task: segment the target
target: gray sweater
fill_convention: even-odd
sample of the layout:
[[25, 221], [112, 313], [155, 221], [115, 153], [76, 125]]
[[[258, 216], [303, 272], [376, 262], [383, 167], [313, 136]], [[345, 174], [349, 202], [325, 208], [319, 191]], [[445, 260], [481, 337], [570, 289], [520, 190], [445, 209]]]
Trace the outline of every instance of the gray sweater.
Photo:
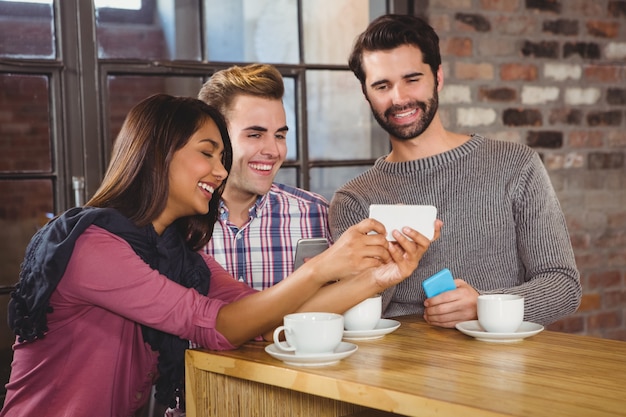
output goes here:
[[423, 313], [425, 296], [421, 282], [444, 267], [450, 269], [454, 277], [465, 280], [481, 293], [502, 292], [523, 295], [525, 299], [525, 320], [546, 325], [572, 313], [578, 308], [582, 294], [579, 275], [563, 214], [547, 173], [537, 153], [525, 145], [488, 139], [474, 134], [466, 143], [447, 152], [430, 157], [406, 162], [391, 163], [380, 157], [372, 168], [342, 186], [332, 198], [329, 215], [334, 241], [349, 227], [368, 217], [370, 204], [406, 204], [435, 205], [438, 210], [438, 217], [444, 224], [440, 238], [432, 244], [411, 276], [383, 294], [384, 316], [389, 317]]

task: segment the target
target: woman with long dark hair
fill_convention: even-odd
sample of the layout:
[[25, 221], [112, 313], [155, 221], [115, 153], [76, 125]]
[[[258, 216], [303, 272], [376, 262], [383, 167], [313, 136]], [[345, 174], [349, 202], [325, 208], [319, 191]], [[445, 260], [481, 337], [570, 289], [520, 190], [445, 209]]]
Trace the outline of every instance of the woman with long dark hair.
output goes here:
[[341, 312], [409, 276], [430, 244], [429, 240], [409, 228], [402, 230], [410, 239], [396, 232], [397, 244], [386, 242], [384, 226], [370, 218], [348, 230], [329, 250], [311, 260], [278, 285], [259, 293], [234, 279], [210, 257], [197, 251], [210, 239], [217, 214], [217, 206], [231, 163], [231, 147], [225, 122], [218, 111], [198, 100], [160, 94], [145, 99], [131, 110], [116, 140], [111, 161], [100, 188], [84, 207], [73, 208], [52, 220], [33, 237], [26, 251], [19, 282], [9, 306], [9, 322], [17, 337], [7, 395], [0, 416], [131, 416], [147, 402], [152, 385], [156, 382], [158, 401], [172, 406], [184, 383], [184, 351], [191, 343], [211, 349], [232, 349], [249, 340], [270, 333], [286, 313], [307, 310]]

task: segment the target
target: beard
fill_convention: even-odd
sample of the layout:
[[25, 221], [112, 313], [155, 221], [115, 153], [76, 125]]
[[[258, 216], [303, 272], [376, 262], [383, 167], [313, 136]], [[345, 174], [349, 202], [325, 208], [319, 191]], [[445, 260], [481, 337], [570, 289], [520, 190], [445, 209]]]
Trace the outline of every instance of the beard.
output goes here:
[[[395, 138], [404, 141], [412, 139], [422, 134], [430, 125], [438, 109], [438, 95], [436, 84], [432, 96], [427, 102], [418, 101], [414, 101], [402, 106], [392, 106], [382, 113], [377, 111], [370, 105], [374, 117], [381, 127], [389, 134]], [[419, 108], [422, 114], [417, 121], [409, 125], [401, 126], [397, 125], [390, 121], [389, 117], [393, 114], [401, 112], [413, 108]]]

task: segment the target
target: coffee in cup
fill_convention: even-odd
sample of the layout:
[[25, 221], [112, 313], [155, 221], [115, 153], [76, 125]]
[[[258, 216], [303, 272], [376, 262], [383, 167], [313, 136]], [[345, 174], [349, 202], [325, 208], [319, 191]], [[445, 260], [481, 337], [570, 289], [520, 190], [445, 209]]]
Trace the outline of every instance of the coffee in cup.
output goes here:
[[478, 296], [477, 307], [478, 322], [483, 329], [488, 332], [499, 333], [512, 333], [517, 331], [523, 322], [524, 312], [524, 299], [521, 295], [505, 294], [483, 294]]
[[379, 322], [381, 317], [382, 307], [382, 298], [379, 294], [375, 296], [368, 298], [359, 303], [343, 313], [344, 321], [344, 330], [355, 331], [373, 330]]
[[[342, 340], [344, 327], [343, 316], [339, 314], [322, 312], [306, 312], [302, 313], [295, 313], [284, 316], [283, 321], [283, 325], [276, 328], [273, 334], [274, 341], [277, 349], [287, 352], [293, 352], [297, 355], [315, 355], [332, 353], [338, 347]], [[279, 335], [284, 332], [286, 342], [279, 342]]]

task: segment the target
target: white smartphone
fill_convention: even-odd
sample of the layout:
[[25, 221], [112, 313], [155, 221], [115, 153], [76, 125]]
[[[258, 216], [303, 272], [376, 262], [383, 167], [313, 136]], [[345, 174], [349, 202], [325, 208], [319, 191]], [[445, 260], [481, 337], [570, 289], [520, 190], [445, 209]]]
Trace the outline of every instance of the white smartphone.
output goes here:
[[300, 239], [297, 243], [294, 261], [294, 270], [300, 267], [304, 262], [313, 257], [321, 253], [329, 248], [329, 241], [325, 238], [306, 238]]
[[387, 231], [387, 240], [392, 241], [396, 241], [391, 233], [394, 229], [401, 231], [402, 227], [409, 226], [425, 236], [431, 241], [434, 236], [434, 229], [437, 213], [437, 207], [429, 205], [404, 205], [400, 204], [390, 205], [378, 205], [372, 204], [369, 208], [369, 217], [380, 221], [385, 227]]

